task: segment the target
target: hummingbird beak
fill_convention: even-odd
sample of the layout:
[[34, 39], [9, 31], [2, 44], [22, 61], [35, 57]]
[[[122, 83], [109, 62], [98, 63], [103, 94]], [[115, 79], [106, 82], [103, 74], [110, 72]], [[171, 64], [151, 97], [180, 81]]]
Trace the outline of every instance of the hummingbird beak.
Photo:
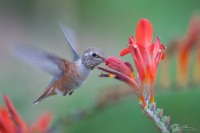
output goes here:
[[104, 61], [106, 58], [107, 57], [99, 56], [99, 58], [100, 58]]

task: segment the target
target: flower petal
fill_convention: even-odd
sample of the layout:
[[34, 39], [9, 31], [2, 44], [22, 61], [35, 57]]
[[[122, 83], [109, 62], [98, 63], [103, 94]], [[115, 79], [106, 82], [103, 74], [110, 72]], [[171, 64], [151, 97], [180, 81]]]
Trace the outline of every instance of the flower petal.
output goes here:
[[157, 67], [162, 57], [163, 56], [164, 56], [162, 51], [163, 51], [164, 48], [165, 50], [165, 46], [162, 44], [160, 44], [160, 40], [159, 37], [157, 37], [154, 45], [153, 55], [152, 60], [153, 64], [156, 68], [157, 70]]
[[31, 132], [35, 133], [36, 132], [46, 132], [48, 129], [52, 119], [52, 114], [50, 113], [44, 113], [44, 115], [43, 113], [31, 128]]
[[134, 73], [134, 70], [132, 65], [128, 62], [124, 62], [125, 65], [129, 68], [132, 73]]
[[108, 67], [117, 71], [126, 75], [130, 77], [133, 77], [133, 74], [129, 67], [127, 67], [127, 65], [119, 59], [116, 57], [112, 56], [108, 58], [104, 60], [104, 61]]
[[150, 77], [150, 101], [153, 102], [154, 102], [154, 85], [156, 77], [156, 76], [158, 65], [161, 59], [162, 55], [162, 49], [159, 47], [161, 46], [159, 38], [157, 36], [156, 41], [154, 45], [153, 55], [152, 60], [151, 66]]
[[200, 18], [197, 16], [193, 16], [190, 22], [186, 36], [180, 41], [179, 42], [180, 45], [178, 51], [178, 60], [177, 75], [177, 79], [178, 83], [182, 85], [186, 85], [188, 80], [189, 75], [188, 71], [190, 58], [189, 58], [191, 50], [192, 50], [197, 43], [199, 37], [200, 29]]
[[6, 107], [1, 107], [0, 110], [0, 132], [5, 133], [14, 133], [16, 130], [15, 126], [13, 122], [10, 117], [8, 110], [7, 111]]
[[126, 48], [124, 49], [120, 52], [120, 56], [123, 56], [130, 53], [130, 48]]
[[[153, 54], [155, 44], [151, 44], [149, 47], [150, 54]], [[160, 46], [159, 46], [161, 50], [167, 49], [166, 48], [164, 44], [160, 44]], [[161, 59], [162, 61], [165, 57], [165, 54], [163, 53], [162, 52]]]
[[9, 112], [13, 120], [18, 127], [21, 133], [22, 132], [27, 132], [27, 128], [28, 129], [26, 124], [23, 120], [19, 114], [16, 110], [13, 104], [12, 103], [12, 102], [8, 96], [6, 95], [4, 95], [4, 99]]
[[186, 38], [185, 36], [183, 44], [186, 46], [182, 46], [186, 49], [190, 50], [194, 45], [199, 36], [200, 30], [200, 17], [198, 16], [193, 16], [191, 20], [190, 21], [190, 22], [187, 33]]
[[150, 43], [151, 45], [153, 35], [153, 31], [152, 26], [149, 20], [142, 18], [144, 19], [141, 19], [138, 23], [136, 31], [136, 38], [137, 42], [136, 44], [138, 45], [140, 52], [142, 55], [145, 65], [149, 65], [150, 63], [149, 48], [148, 50]]
[[147, 47], [151, 44], [153, 35], [153, 31], [152, 26], [149, 20], [142, 18], [138, 23], [136, 31], [136, 37], [138, 44], [138, 45], [142, 45], [143, 47]]
[[163, 53], [161, 53], [161, 60], [165, 59], [165, 54]]
[[[144, 83], [145, 79], [145, 65], [141, 54], [139, 50], [138, 45], [136, 45], [134, 41], [131, 43], [133, 44], [129, 44], [130, 50], [131, 48], [131, 53], [134, 60], [134, 62], [138, 72], [141, 84], [142, 83]], [[132, 41], [133, 39], [133, 37], [131, 37]]]

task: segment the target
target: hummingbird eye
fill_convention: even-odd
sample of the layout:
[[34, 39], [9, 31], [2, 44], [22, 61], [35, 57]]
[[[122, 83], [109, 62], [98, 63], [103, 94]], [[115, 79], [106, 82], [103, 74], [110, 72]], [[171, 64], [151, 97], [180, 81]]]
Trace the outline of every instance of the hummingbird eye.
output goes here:
[[98, 58], [99, 57], [94, 51], [92, 54], [93, 57], [97, 57]]

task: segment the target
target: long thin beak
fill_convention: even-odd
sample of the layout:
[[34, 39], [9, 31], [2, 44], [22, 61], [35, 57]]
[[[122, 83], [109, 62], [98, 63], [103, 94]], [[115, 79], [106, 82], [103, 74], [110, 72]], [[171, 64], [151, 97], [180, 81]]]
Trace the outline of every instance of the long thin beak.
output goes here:
[[99, 56], [99, 58], [100, 58], [104, 61], [106, 58], [107, 57]]

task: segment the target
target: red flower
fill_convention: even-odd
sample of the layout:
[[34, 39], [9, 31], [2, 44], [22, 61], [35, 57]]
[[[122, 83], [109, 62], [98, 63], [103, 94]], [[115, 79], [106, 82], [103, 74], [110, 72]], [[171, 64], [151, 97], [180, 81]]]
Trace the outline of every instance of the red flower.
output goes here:
[[130, 37], [129, 38], [129, 48], [134, 60], [137, 70], [138, 71], [141, 84], [143, 85], [145, 80], [145, 66], [143, 58], [138, 46], [134, 40], [134, 37], [132, 36]]
[[42, 114], [34, 124], [30, 127], [30, 131], [31, 133], [40, 132], [42, 133], [47, 132], [48, 129], [51, 121], [52, 119], [52, 114], [51, 114], [47, 112], [47, 113]]
[[[146, 105], [144, 99], [143, 91], [150, 93], [151, 103], [152, 102], [154, 102], [154, 85], [157, 71], [158, 65], [161, 59], [164, 59], [164, 53], [162, 52], [165, 47], [162, 43], [161, 45], [159, 38], [157, 37], [155, 42], [156, 43], [152, 44], [153, 31], [151, 23], [146, 19], [141, 19], [138, 24], [136, 31], [136, 37], [137, 41], [135, 41], [133, 36], [129, 36], [129, 43], [128, 47], [121, 51], [120, 55], [123, 56], [129, 53], [131, 53], [138, 73], [139, 75], [139, 79], [138, 81], [137, 77], [131, 77], [130, 67], [127, 67], [127, 65], [115, 57], [111, 57], [105, 60], [106, 64], [109, 68], [113, 69], [121, 73], [119, 73], [103, 68], [100, 67], [100, 69], [108, 73], [112, 74], [114, 75], [104, 74], [99, 75], [102, 77], [113, 77], [126, 83], [127, 83], [133, 87], [135, 87], [135, 89], [139, 97], [140, 101], [144, 102], [143, 103], [143, 107], [147, 106]], [[144, 88], [146, 83], [146, 87], [150, 87], [150, 92], [148, 88]], [[134, 85], [136, 81], [137, 85]]]
[[9, 113], [7, 109], [8, 108], [2, 107], [0, 109], [0, 132], [5, 133], [12, 133], [16, 131], [16, 129], [13, 122], [10, 118], [10, 117]]
[[178, 43], [179, 43], [178, 52], [178, 65], [177, 69], [178, 75], [178, 82], [184, 85], [186, 83], [187, 83], [188, 74], [189, 70], [188, 70], [190, 58], [189, 59], [190, 53], [192, 49], [197, 43], [200, 31], [200, 20], [199, 16], [193, 16], [191, 20], [189, 25], [188, 30], [184, 38], [181, 39]]
[[106, 59], [105, 59], [104, 63], [105, 62], [107, 66], [113, 69], [122, 73], [131, 78], [132, 78], [134, 77], [133, 68], [131, 64], [127, 62], [123, 63], [125, 62], [123, 62], [119, 59], [113, 56], [110, 57]]
[[151, 97], [150, 101], [153, 102], [154, 102], [154, 85], [156, 77], [156, 76], [158, 65], [162, 57], [162, 55], [165, 55], [161, 52], [163, 51], [161, 50], [165, 48], [161, 47], [160, 41], [158, 37], [157, 36], [155, 44], [154, 44], [155, 46], [154, 47], [152, 60], [151, 64], [150, 79], [150, 94], [151, 92], [150, 97], [151, 95], [150, 99]]
[[52, 117], [52, 115], [48, 113], [46, 113], [40, 117], [40, 119], [34, 125], [32, 128], [28, 128], [28, 126], [23, 120], [19, 114], [16, 110], [14, 106], [11, 101], [7, 95], [4, 95], [4, 100], [6, 104], [6, 107], [1, 107], [0, 110], [0, 132], [3, 133], [33, 133], [37, 132], [39, 133], [43, 133], [48, 130], [48, 125], [50, 124]]
[[[148, 86], [150, 83], [151, 102], [154, 102], [154, 84], [157, 71], [157, 67], [160, 60], [160, 59], [164, 59], [164, 53], [161, 51], [166, 48], [165, 47], [163, 44], [162, 45], [157, 37], [155, 44], [150, 44], [152, 43], [152, 39], [153, 33], [151, 22], [146, 19], [141, 19], [138, 24], [136, 31], [136, 36], [137, 42], [134, 42], [133, 37], [130, 37], [129, 40], [129, 51], [127, 48], [121, 51], [120, 55], [123, 56], [129, 52], [130, 51], [134, 59], [134, 60], [140, 79], [142, 87], [145, 82]], [[151, 54], [153, 54], [152, 60], [151, 58]], [[141, 56], [138, 55], [142, 55], [142, 59]], [[137, 54], [136, 52], [137, 50]]]
[[[99, 67], [98, 68], [110, 74], [101, 74], [100, 77], [105, 77], [116, 78], [118, 80], [122, 81], [126, 83], [135, 89], [137, 93], [139, 91], [139, 87], [138, 84], [133, 75], [133, 69], [131, 64], [127, 62], [123, 62], [119, 59], [116, 57], [110, 56], [112, 57], [110, 57], [106, 59], [105, 60], [106, 65], [110, 68], [114, 70], [116, 70], [116, 71], [113, 71], [105, 68]], [[116, 72], [117, 70], [118, 72]]]
[[[150, 67], [151, 59], [150, 54], [153, 54], [154, 48], [154, 44], [152, 44], [153, 31], [152, 26], [149, 20], [145, 19], [141, 19], [138, 24], [136, 31], [136, 36], [137, 42], [135, 42], [132, 36], [129, 39], [129, 47], [121, 51], [120, 56], [123, 56], [129, 53], [132, 53], [133, 58], [134, 58], [134, 61], [136, 61], [135, 58], [139, 58], [137, 59], [141, 62], [139, 63], [134, 62], [136, 66], [140, 64], [141, 67], [141, 64], [144, 64], [145, 68], [144, 67], [141, 74], [140, 71], [142, 70], [138, 71], [139, 75], [141, 75], [140, 78], [141, 82], [146, 82], [148, 85], [150, 81]], [[138, 51], [141, 53], [137, 53], [141, 55], [142, 55], [142, 59], [138, 59], [141, 57], [134, 57], [133, 53], [131, 50], [130, 46], [134, 45], [134, 49], [139, 49]], [[165, 47], [163, 44], [159, 44], [160, 49], [165, 49]], [[161, 59], [164, 59], [164, 54], [162, 53]], [[144, 70], [145, 72], [145, 77], [144, 74]]]

